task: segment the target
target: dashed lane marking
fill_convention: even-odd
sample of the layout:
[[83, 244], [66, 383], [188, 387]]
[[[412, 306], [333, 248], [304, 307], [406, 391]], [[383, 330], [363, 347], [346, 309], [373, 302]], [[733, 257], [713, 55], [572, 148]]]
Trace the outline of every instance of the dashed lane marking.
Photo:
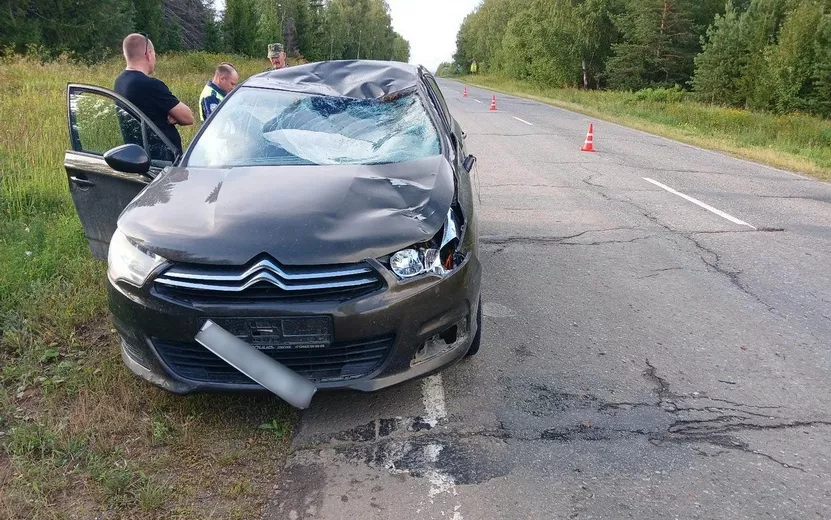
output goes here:
[[436, 374], [426, 378], [422, 382], [422, 398], [425, 410], [425, 422], [432, 427], [434, 427], [447, 416], [444, 391], [441, 374]]
[[[425, 460], [429, 468], [426, 473], [430, 486], [427, 498], [432, 505], [436, 496], [446, 493], [454, 497], [458, 497], [458, 492], [456, 488], [456, 483], [453, 477], [445, 472], [434, 467], [444, 447], [440, 444], [432, 443], [425, 447]], [[434, 427], [447, 417], [445, 397], [441, 374], [436, 374], [422, 380], [422, 398], [425, 410], [424, 422]], [[456, 498], [454, 504], [451, 520], [463, 520], [460, 501]], [[448, 512], [442, 511], [442, 516], [447, 516]]]
[[672, 188], [661, 183], [653, 179], [644, 177], [643, 179], [667, 191], [699, 206], [711, 212], [736, 224], [749, 227], [754, 230], [757, 230], [757, 228], [737, 218], [692, 197], [677, 191]]

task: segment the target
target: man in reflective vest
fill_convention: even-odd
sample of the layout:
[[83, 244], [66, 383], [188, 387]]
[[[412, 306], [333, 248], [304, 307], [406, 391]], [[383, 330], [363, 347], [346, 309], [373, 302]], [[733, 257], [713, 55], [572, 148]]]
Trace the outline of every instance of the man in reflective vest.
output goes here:
[[228, 93], [235, 87], [239, 79], [238, 73], [231, 63], [220, 63], [216, 69], [212, 80], [208, 81], [200, 96], [200, 120], [203, 121], [209, 117]]

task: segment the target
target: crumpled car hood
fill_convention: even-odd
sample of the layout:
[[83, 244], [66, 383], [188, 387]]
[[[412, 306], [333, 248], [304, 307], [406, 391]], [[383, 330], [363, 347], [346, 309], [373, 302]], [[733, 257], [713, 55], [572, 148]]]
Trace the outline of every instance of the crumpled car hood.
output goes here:
[[264, 252], [285, 265], [315, 265], [349, 263], [380, 257], [433, 237], [442, 227], [455, 192], [452, 167], [442, 155], [403, 163], [366, 166], [337, 165], [316, 166], [245, 167], [226, 169], [173, 168], [164, 172], [133, 200], [120, 217], [118, 227], [129, 237], [155, 253], [173, 261], [216, 264], [243, 265]]
[[405, 63], [368, 60], [337, 60], [333, 61], [316, 62], [268, 71], [253, 76], [244, 82], [245, 86], [276, 88], [290, 91], [357, 99], [370, 99], [379, 98], [385, 95], [415, 87], [418, 83], [419, 72], [417, 67]]

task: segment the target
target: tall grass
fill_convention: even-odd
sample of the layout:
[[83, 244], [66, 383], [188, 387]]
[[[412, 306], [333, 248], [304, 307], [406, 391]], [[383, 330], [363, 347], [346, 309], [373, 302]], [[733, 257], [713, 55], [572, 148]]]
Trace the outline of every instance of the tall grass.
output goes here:
[[[123, 62], [116, 60], [86, 67], [66, 62], [41, 63], [13, 56], [0, 62], [0, 82], [3, 86], [3, 94], [0, 98], [0, 170], [0, 210], [12, 218], [40, 211], [65, 211], [70, 202], [61, 166], [64, 150], [69, 146], [66, 117], [66, 86], [69, 82], [90, 84], [111, 88], [115, 78], [123, 68]], [[160, 56], [157, 65], [156, 76], [166, 82], [176, 96], [191, 107], [198, 117], [198, 97], [206, 81], [211, 77], [218, 60], [226, 60], [236, 64], [242, 79], [265, 69], [268, 62], [245, 59], [237, 57], [197, 52]], [[184, 143], [188, 142], [195, 133], [197, 127], [180, 127]]]
[[763, 163], [804, 173], [826, 180], [831, 180], [831, 121], [804, 114], [777, 115], [725, 107], [697, 102], [692, 95], [676, 90], [659, 89], [636, 92], [596, 91], [550, 88], [534, 84], [490, 76], [465, 76], [461, 81], [508, 93], [533, 98], [544, 102], [707, 148], [724, 151]]
[[[174, 397], [137, 380], [121, 365], [117, 339], [106, 316], [104, 264], [93, 260], [69, 194], [62, 156], [69, 145], [66, 115], [66, 84], [72, 82], [110, 87], [124, 65], [118, 60], [85, 67], [64, 61], [45, 64], [14, 56], [0, 62], [0, 343], [0, 518], [144, 518], [159, 517], [200, 518], [231, 515], [235, 506], [243, 517], [252, 517], [270, 487], [269, 477], [287, 447], [288, 438], [277, 440], [258, 426], [278, 422], [290, 430], [294, 416], [277, 400], [212, 396]], [[174, 94], [196, 111], [198, 95], [219, 61], [232, 61], [243, 78], [266, 69], [268, 61], [199, 53], [160, 56], [156, 75], [169, 85]], [[235, 473], [254, 477], [244, 505], [217, 500], [231, 489]], [[195, 135], [196, 127], [180, 128], [185, 144]]]

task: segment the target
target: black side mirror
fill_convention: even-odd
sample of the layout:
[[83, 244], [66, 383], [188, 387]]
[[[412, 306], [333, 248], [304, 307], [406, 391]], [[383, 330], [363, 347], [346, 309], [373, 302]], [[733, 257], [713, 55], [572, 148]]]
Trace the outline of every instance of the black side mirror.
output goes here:
[[476, 157], [472, 155], [468, 155], [465, 159], [463, 163], [463, 166], [468, 173], [472, 170], [476, 162]]
[[143, 174], [147, 174], [150, 168], [151, 160], [144, 148], [135, 144], [125, 144], [107, 151], [103, 156], [106, 164], [116, 171], [127, 173]]

